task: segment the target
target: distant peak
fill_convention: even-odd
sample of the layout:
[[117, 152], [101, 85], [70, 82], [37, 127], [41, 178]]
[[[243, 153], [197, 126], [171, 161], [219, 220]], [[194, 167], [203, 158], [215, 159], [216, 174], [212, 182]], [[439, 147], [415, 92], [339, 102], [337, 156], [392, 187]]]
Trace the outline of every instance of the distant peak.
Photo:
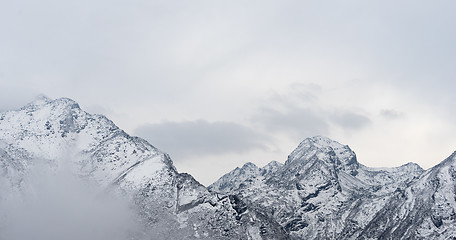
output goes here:
[[273, 160], [274, 161], [272, 161], [265, 165], [262, 169], [270, 169], [277, 168], [283, 166], [283, 163], [278, 162]]
[[273, 160], [266, 165], [266, 166], [270, 165], [268, 166], [274, 166], [283, 165], [283, 164], [277, 161]]
[[334, 143], [334, 142], [338, 143], [338, 142], [334, 140], [324, 136], [318, 135], [313, 137], [307, 138], [307, 139], [314, 142], [319, 143]]
[[420, 165], [416, 163], [410, 162], [409, 162], [399, 167], [403, 167], [416, 168], [422, 169]]
[[242, 167], [242, 169], [251, 168], [258, 168], [255, 164], [251, 162], [249, 162], [245, 163]]
[[49, 98], [43, 94], [39, 94], [41, 95], [36, 96], [31, 103], [27, 104], [30, 105], [38, 106], [42, 105], [52, 102], [52, 99]]
[[69, 98], [63, 97], [62, 98], [56, 99], [55, 102], [63, 103], [68, 105], [72, 107], [70, 108], [80, 108], [78, 103], [75, 101]]
[[50, 101], [53, 99], [51, 99], [44, 94], [40, 94], [36, 96], [35, 99], [36, 100], [46, 100]]
[[69, 98], [64, 97], [53, 100], [44, 95], [38, 95], [38, 96], [34, 98], [34, 100], [21, 109], [37, 109], [49, 104], [59, 105], [61, 104], [65, 106], [65, 108], [69, 108], [72, 109], [76, 108], [80, 108], [78, 103], [75, 101]]
[[263, 175], [270, 172], [275, 171], [283, 166], [283, 164], [279, 162], [275, 161], [273, 161], [269, 162], [269, 163], [260, 169], [263, 171]]
[[356, 169], [358, 165], [355, 154], [349, 147], [329, 138], [321, 136], [314, 136], [316, 137], [307, 138], [301, 142], [297, 148], [289, 155], [285, 165], [288, 165], [293, 162], [303, 163], [305, 164], [310, 161], [319, 160], [324, 162], [328, 164], [349, 169]]

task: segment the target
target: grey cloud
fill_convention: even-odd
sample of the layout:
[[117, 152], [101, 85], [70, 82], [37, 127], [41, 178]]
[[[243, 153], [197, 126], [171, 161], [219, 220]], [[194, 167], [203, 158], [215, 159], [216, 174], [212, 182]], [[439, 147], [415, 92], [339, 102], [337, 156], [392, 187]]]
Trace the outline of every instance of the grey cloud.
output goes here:
[[404, 114], [393, 109], [383, 109], [380, 111], [380, 115], [385, 118], [390, 119], [395, 119], [402, 118]]
[[329, 126], [326, 120], [317, 112], [309, 108], [289, 108], [284, 111], [280, 111], [269, 108], [264, 108], [255, 116], [254, 116], [252, 120], [265, 126], [268, 130], [275, 131], [284, 131], [290, 134], [297, 135], [297, 137], [303, 137], [323, 134], [327, 134], [329, 130]]
[[[308, 122], [314, 120], [318, 122], [315, 118], [319, 118], [316, 111], [311, 110], [313, 105], [318, 104], [319, 98], [323, 89], [321, 85], [315, 83], [295, 82], [288, 86], [285, 92], [281, 92], [273, 91], [269, 98], [264, 101], [263, 106], [265, 105], [253, 119], [261, 121], [261, 116], [264, 116], [268, 118], [285, 118], [289, 119], [288, 115], [292, 114], [301, 115], [301, 117], [295, 115], [298, 119], [305, 118], [309, 118]], [[292, 119], [287, 121], [293, 121]], [[276, 109], [281, 109], [280, 111]]]
[[254, 121], [264, 125], [268, 130], [275, 131], [283, 131], [301, 138], [304, 137], [316, 135], [325, 135], [331, 132], [330, 124], [334, 124], [346, 130], [359, 130], [369, 125], [371, 121], [369, 118], [361, 114], [346, 110], [320, 110], [309, 108], [297, 108], [289, 106], [285, 111], [280, 111], [269, 108], [264, 109], [252, 119]]
[[327, 106], [318, 99], [324, 90], [320, 85], [312, 83], [301, 83], [297, 82], [292, 84], [288, 87], [288, 91], [284, 94], [276, 94], [272, 97], [263, 103], [264, 106], [251, 120], [262, 125], [268, 130], [276, 132], [285, 132], [296, 137], [301, 138], [316, 135], [325, 135], [329, 134], [334, 126], [342, 128], [345, 130], [358, 130], [370, 124], [371, 120], [362, 114], [349, 110]]
[[337, 111], [337, 112], [329, 116], [330, 121], [336, 124], [345, 129], [354, 130], [363, 128], [364, 127], [371, 123], [371, 120], [365, 116], [360, 114], [349, 111]]
[[289, 89], [292, 95], [296, 96], [300, 100], [308, 102], [313, 101], [318, 99], [318, 94], [321, 93], [322, 89], [323, 88], [319, 85], [314, 83], [304, 83], [294, 82], [296, 83], [292, 83], [289, 87]]
[[199, 155], [199, 156], [212, 154], [239, 153], [247, 152], [256, 149], [264, 149], [267, 147], [265, 143], [270, 141], [267, 137], [256, 132], [248, 127], [231, 122], [209, 122], [202, 119], [197, 121], [173, 122], [166, 122], [154, 124], [148, 124], [140, 126], [135, 130], [135, 134], [146, 139], [153, 145], [170, 154], [177, 162], [181, 158]]

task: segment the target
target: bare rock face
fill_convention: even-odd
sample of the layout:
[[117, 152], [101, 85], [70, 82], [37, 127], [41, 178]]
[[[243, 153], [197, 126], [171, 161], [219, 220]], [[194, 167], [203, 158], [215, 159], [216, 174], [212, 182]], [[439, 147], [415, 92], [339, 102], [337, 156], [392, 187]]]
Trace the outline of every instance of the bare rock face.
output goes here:
[[53, 100], [42, 97], [19, 110], [0, 113], [0, 186], [6, 186], [12, 192], [27, 191], [25, 176], [40, 164], [56, 171], [61, 168], [68, 168], [72, 174], [108, 191], [113, 191], [129, 199], [142, 229], [130, 234], [132, 239], [289, 239], [288, 235], [279, 224], [254, 209], [250, 209], [243, 201], [235, 196], [211, 193], [191, 176], [177, 171], [168, 155], [160, 151], [143, 139], [130, 136], [104, 116], [88, 113], [82, 110], [77, 103], [70, 99], [64, 98]]

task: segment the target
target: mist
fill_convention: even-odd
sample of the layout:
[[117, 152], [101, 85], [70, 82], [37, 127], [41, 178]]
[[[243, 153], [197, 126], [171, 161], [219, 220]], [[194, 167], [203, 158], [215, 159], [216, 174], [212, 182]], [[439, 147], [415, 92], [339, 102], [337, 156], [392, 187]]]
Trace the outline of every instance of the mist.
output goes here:
[[0, 176], [0, 224], [1, 240], [28, 240], [32, 239], [41, 240], [82, 240], [115, 240], [136, 239], [139, 227], [134, 209], [130, 206], [129, 201], [116, 192], [103, 189], [86, 178], [82, 178], [76, 175], [68, 168], [60, 166], [60, 167], [44, 164], [34, 164], [23, 177], [19, 186], [11, 184], [7, 178]]

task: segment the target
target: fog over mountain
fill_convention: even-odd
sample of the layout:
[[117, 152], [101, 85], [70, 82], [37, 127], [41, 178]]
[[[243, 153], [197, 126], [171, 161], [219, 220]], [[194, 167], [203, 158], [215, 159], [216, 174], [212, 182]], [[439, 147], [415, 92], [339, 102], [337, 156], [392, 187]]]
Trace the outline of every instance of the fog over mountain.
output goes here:
[[[73, 171], [62, 169], [52, 169], [57, 166], [48, 166], [48, 163], [40, 163], [38, 159], [31, 159], [34, 165], [30, 170], [21, 180], [22, 189], [19, 191], [12, 186], [4, 182], [5, 180], [2, 175], [0, 190], [2, 194], [0, 201], [0, 212], [1, 217], [0, 224], [1, 239], [19, 240], [32, 239], [41, 239], [56, 240], [63, 239], [78, 240], [82, 239], [95, 240], [107, 239], [120, 240], [130, 239], [128, 233], [138, 231], [140, 225], [134, 214], [133, 209], [127, 200], [100, 187], [96, 183], [81, 179], [74, 175]], [[61, 161], [71, 161], [66, 158]]]

